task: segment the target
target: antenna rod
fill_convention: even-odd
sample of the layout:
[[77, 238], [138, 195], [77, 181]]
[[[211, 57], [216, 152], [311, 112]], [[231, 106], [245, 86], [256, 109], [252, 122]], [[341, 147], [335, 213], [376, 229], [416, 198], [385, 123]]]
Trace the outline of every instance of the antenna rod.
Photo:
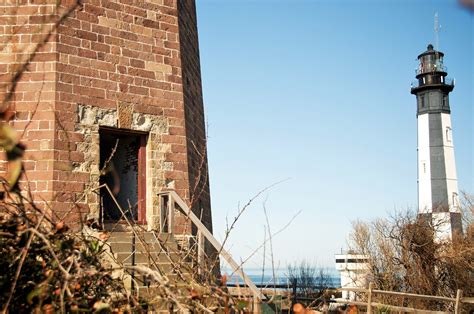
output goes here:
[[439, 51], [439, 28], [438, 13], [436, 12], [434, 16], [434, 26], [435, 44], [435, 50]]

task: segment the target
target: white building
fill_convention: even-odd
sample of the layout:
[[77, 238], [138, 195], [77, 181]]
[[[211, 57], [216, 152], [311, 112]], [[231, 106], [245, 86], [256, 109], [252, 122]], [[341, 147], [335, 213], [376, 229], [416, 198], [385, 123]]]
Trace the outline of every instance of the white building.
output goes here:
[[[342, 254], [335, 254], [336, 269], [340, 272], [341, 282], [341, 288], [366, 288], [368, 285], [367, 278], [368, 280], [368, 256], [360, 254], [356, 254], [349, 252]], [[342, 291], [342, 299], [354, 301], [356, 298], [356, 293], [348, 291]]]

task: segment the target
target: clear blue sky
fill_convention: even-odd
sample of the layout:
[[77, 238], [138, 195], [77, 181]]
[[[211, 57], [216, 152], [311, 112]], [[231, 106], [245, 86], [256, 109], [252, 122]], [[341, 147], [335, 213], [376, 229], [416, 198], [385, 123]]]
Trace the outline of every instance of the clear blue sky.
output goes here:
[[[298, 211], [303, 211], [288, 228], [274, 239], [275, 261], [284, 269], [289, 262], [305, 259], [320, 265], [334, 267], [334, 254], [346, 247], [346, 240], [351, 228], [351, 221], [386, 216], [395, 209], [417, 208], [416, 99], [409, 91], [411, 81], [415, 79], [416, 58], [434, 38], [433, 17], [438, 11], [441, 27], [440, 50], [444, 52], [449, 76], [456, 78], [456, 86], [450, 97], [459, 189], [473, 193], [473, 52], [473, 14], [454, 1], [213, 1], [197, 0], [197, 8], [204, 98], [208, 127], [208, 149], [214, 232], [221, 240], [224, 234], [226, 217], [231, 221], [239, 206], [264, 187], [286, 178], [291, 178], [272, 189], [254, 202], [239, 222], [230, 239], [228, 247], [237, 260], [245, 259], [263, 240], [264, 219], [262, 204], [266, 200], [272, 231], [278, 230]], [[248, 264], [247, 268], [261, 267], [262, 254], [258, 253]]]

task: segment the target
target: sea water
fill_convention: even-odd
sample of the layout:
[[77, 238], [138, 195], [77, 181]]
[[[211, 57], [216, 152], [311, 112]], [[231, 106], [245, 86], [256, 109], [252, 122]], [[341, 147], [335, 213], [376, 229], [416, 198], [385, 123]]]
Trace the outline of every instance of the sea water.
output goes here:
[[[283, 285], [287, 285], [291, 286], [291, 283], [289, 281], [288, 274], [284, 271], [275, 271], [275, 276], [273, 276], [273, 272], [271, 269], [262, 271], [261, 269], [247, 269], [244, 270], [246, 274], [255, 284], [260, 285], [268, 285], [270, 288], [272, 284]], [[340, 275], [337, 271], [325, 270], [325, 274], [329, 277], [327, 278], [329, 287], [336, 288], [341, 287]], [[243, 279], [236, 274], [232, 274], [231, 270], [224, 268], [220, 270], [222, 274], [227, 276], [227, 283], [232, 284], [236, 284], [243, 285]], [[316, 285], [318, 284], [318, 276], [316, 275], [314, 280]], [[317, 274], [320, 272], [316, 271], [315, 273]]]

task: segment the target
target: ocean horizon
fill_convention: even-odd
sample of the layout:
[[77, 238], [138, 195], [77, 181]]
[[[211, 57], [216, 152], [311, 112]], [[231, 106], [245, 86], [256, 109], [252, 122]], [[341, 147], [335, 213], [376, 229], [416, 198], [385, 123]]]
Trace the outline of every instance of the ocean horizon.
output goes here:
[[[255, 284], [260, 285], [268, 285], [269, 287], [273, 284], [284, 285], [291, 285], [288, 274], [284, 271], [275, 271], [275, 276], [274, 278], [272, 270], [250, 269], [244, 270], [247, 275]], [[231, 270], [227, 268], [222, 268], [221, 271], [222, 275], [227, 275], [227, 283], [232, 284], [243, 284], [243, 280], [236, 274], [232, 274]], [[326, 273], [328, 277], [329, 286], [337, 288], [341, 287], [340, 274], [336, 271], [331, 270]], [[317, 275], [318, 271], [316, 271], [315, 279], [317, 283]]]

